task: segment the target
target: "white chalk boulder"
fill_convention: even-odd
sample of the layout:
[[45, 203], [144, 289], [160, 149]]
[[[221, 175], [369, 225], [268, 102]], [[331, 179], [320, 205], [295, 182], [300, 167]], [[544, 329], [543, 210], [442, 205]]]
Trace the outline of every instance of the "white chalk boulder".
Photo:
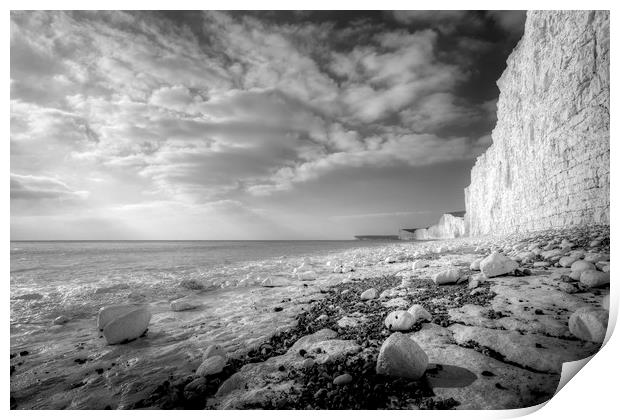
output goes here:
[[424, 321], [430, 321], [432, 318], [431, 314], [421, 305], [419, 304], [414, 304], [414, 305], [410, 307], [407, 311], [408, 312], [413, 316], [414, 320], [414, 324]]
[[451, 270], [446, 270], [438, 273], [433, 276], [433, 281], [438, 285], [448, 284], [452, 284], [456, 283], [459, 279], [461, 275], [460, 269], [449, 269]]
[[610, 273], [601, 272], [596, 270], [586, 270], [581, 273], [581, 275], [579, 279], [580, 283], [586, 286], [591, 287], [599, 287], [604, 286], [609, 284], [610, 280]]
[[102, 307], [98, 312], [97, 327], [101, 332], [107, 324], [113, 320], [135, 310], [145, 306], [146, 305], [140, 304], [117, 304], [115, 305], [110, 305]]
[[108, 344], [121, 344], [136, 339], [146, 332], [151, 318], [151, 314], [149, 310], [146, 306], [142, 306], [115, 318], [103, 327], [103, 334]]
[[365, 291], [360, 295], [360, 299], [363, 300], [371, 300], [377, 298], [378, 293], [376, 289], [375, 288], [371, 288]]
[[608, 311], [589, 307], [584, 307], [576, 310], [569, 319], [569, 329], [572, 334], [585, 341], [589, 341], [598, 343], [602, 343], [605, 337], [609, 315]]
[[495, 277], [510, 273], [519, 267], [518, 263], [498, 252], [494, 252], [480, 262], [480, 269], [483, 274], [488, 278]]
[[415, 319], [412, 314], [404, 310], [397, 310], [389, 313], [384, 321], [384, 325], [391, 331], [407, 331], [411, 329], [415, 323]]
[[567, 256], [560, 258], [560, 260], [558, 262], [560, 266], [565, 267], [572, 267], [573, 264], [578, 261], [578, 258], [571, 256]]
[[170, 306], [171, 310], [177, 312], [195, 309], [199, 305], [195, 302], [194, 302], [187, 298], [181, 298], [170, 302]]
[[572, 272], [576, 273], [580, 273], [587, 270], [594, 270], [597, 268], [590, 262], [589, 262], [582, 260], [578, 260], [574, 262], [573, 262], [570, 267]]
[[219, 373], [223, 370], [226, 365], [226, 360], [224, 356], [219, 355], [215, 355], [206, 359], [198, 368], [196, 372], [196, 376], [204, 377], [215, 374]]
[[386, 339], [381, 347], [377, 361], [376, 370], [378, 374], [391, 376], [408, 378], [416, 380], [422, 377], [428, 365], [428, 357], [418, 344], [406, 335], [396, 332]]

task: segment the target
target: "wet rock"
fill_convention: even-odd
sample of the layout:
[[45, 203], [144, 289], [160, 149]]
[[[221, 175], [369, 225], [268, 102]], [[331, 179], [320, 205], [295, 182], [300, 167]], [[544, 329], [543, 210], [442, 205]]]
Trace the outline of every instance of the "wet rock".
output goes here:
[[338, 320], [337, 325], [342, 328], [349, 328], [356, 327], [360, 324], [360, 320], [356, 318], [348, 316], [345, 316]]
[[599, 262], [600, 261], [605, 260], [609, 258], [609, 255], [597, 253], [589, 253], [585, 255], [584, 260], [588, 262], [595, 263]]
[[514, 261], [500, 253], [495, 252], [490, 255], [482, 260], [480, 264], [480, 268], [483, 274], [488, 278], [495, 277], [510, 273], [519, 267], [518, 263]]
[[608, 311], [589, 307], [584, 307], [576, 310], [571, 316], [569, 320], [569, 328], [571, 333], [582, 340], [598, 343], [602, 343], [605, 337], [609, 315]]
[[198, 305], [198, 304], [186, 298], [181, 298], [170, 302], [170, 306], [171, 310], [177, 312], [189, 310], [194, 309], [199, 306]]
[[384, 321], [384, 325], [391, 331], [406, 331], [410, 330], [415, 323], [415, 319], [413, 315], [407, 311], [401, 310], [390, 312]]
[[412, 269], [417, 270], [415, 269], [420, 269], [425, 268], [429, 266], [429, 263], [426, 261], [420, 260], [416, 260], [412, 265]]
[[591, 287], [599, 287], [608, 285], [610, 281], [610, 274], [594, 270], [586, 270], [581, 273], [581, 275], [579, 279], [580, 283], [586, 286]]
[[537, 268], [542, 267], [547, 267], [551, 265], [550, 262], [546, 261], [538, 261], [533, 263], [533, 267]]
[[373, 288], [371, 288], [365, 291], [360, 295], [360, 299], [363, 300], [369, 300], [377, 298], [378, 294], [377, 290]]
[[97, 327], [100, 331], [112, 320], [142, 307], [145, 305], [139, 304], [117, 304], [115, 305], [111, 305], [105, 306], [99, 309], [98, 314], [97, 323]]
[[594, 270], [597, 268], [590, 262], [589, 262], [581, 260], [577, 260], [571, 264], [571, 271], [574, 273], [580, 273], [587, 270]]
[[580, 271], [572, 271], [569, 275], [568, 277], [572, 280], [575, 281], [579, 281], [581, 277], [582, 272]]
[[391, 335], [385, 341], [381, 347], [377, 361], [376, 370], [377, 374], [399, 377], [418, 379], [424, 374], [428, 364], [428, 357], [418, 344], [407, 336], [401, 333], [396, 332]]
[[207, 391], [207, 382], [204, 377], [200, 377], [193, 380], [187, 384], [184, 388], [183, 393], [186, 400], [191, 401], [197, 400], [201, 398]]
[[351, 375], [347, 373], [346, 373], [336, 377], [333, 381], [333, 384], [338, 386], [345, 385], [351, 382], [352, 382], [353, 379]]
[[219, 373], [223, 370], [226, 365], [226, 358], [220, 355], [216, 355], [210, 357], [203, 361], [196, 371], [196, 375], [201, 377], [205, 377], [211, 375]]
[[540, 254], [542, 258], [549, 261], [554, 259], [555, 258], [559, 259], [560, 257], [563, 253], [560, 249], [553, 249], [551, 250], [545, 251]]
[[560, 259], [558, 262], [560, 266], [565, 267], [570, 267], [579, 259], [571, 256], [566, 256], [561, 258]]
[[435, 284], [440, 285], [448, 284], [452, 284], [456, 283], [459, 279], [461, 275], [460, 269], [449, 269], [451, 270], [446, 270], [438, 273], [433, 276], [433, 280]]
[[422, 305], [418, 304], [414, 304], [414, 305], [410, 307], [407, 311], [408, 312], [413, 316], [414, 324], [424, 321], [431, 321], [432, 317], [431, 315]]
[[139, 337], [146, 332], [151, 318], [151, 314], [149, 310], [146, 306], [143, 306], [115, 318], [103, 326], [103, 334], [108, 344], [119, 344], [133, 340]]

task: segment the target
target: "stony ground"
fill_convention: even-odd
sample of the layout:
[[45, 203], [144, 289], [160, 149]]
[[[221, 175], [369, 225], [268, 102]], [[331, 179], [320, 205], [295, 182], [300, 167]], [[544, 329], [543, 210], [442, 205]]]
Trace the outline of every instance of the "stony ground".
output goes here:
[[[527, 407], [548, 400], [556, 390], [563, 363], [584, 358], [596, 352], [602, 340], [588, 320], [569, 326], [569, 319], [580, 307], [607, 316], [602, 307], [609, 292], [609, 229], [603, 226], [497, 238], [469, 238], [397, 247], [365, 261], [331, 261], [318, 272], [332, 271], [325, 281], [308, 279], [303, 285], [312, 290], [311, 300], [283, 299], [271, 309], [275, 321], [280, 314], [295, 314], [295, 321], [266, 340], [250, 348], [227, 352], [225, 368], [205, 375], [175, 374], [122, 408], [249, 409], [498, 409]], [[410, 308], [413, 304], [422, 305], [431, 316], [426, 320], [419, 320], [404, 331], [428, 356], [429, 362], [422, 377], [414, 380], [398, 376], [377, 374], [376, 367], [383, 343], [393, 333], [383, 322], [391, 311]], [[488, 278], [478, 270], [478, 261], [495, 251], [510, 257], [519, 267], [502, 275]], [[608, 280], [595, 282], [580, 277], [573, 268], [576, 261], [591, 261], [594, 273]], [[437, 274], [448, 269], [458, 270], [458, 280], [447, 284], [436, 285]], [[377, 289], [377, 297], [362, 301], [361, 294], [370, 288]], [[12, 366], [23, 355], [11, 355]]]

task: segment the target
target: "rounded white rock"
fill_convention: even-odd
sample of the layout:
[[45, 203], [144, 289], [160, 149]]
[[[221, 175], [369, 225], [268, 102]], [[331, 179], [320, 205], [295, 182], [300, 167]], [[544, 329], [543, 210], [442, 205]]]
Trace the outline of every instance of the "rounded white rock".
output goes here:
[[389, 313], [384, 321], [384, 325], [391, 331], [407, 331], [411, 329], [415, 323], [415, 319], [413, 315], [407, 311], [403, 310], [397, 310]]
[[585, 341], [589, 341], [599, 343], [603, 342], [605, 337], [609, 315], [608, 311], [589, 307], [583, 307], [576, 310], [569, 319], [569, 329], [572, 334]]
[[432, 318], [431, 314], [421, 305], [419, 304], [414, 304], [414, 305], [410, 307], [407, 311], [408, 312], [414, 317], [414, 324], [423, 321], [430, 321]]
[[422, 377], [428, 365], [428, 357], [422, 348], [414, 341], [406, 335], [396, 332], [386, 339], [381, 348], [377, 359], [376, 370], [378, 374], [391, 376], [408, 378], [416, 380]]
[[584, 270], [581, 274], [579, 279], [580, 283], [586, 286], [591, 287], [598, 287], [608, 285], [610, 281], [610, 273], [601, 272], [596, 270]]
[[208, 358], [199, 366], [196, 372], [196, 376], [201, 376], [203, 377], [219, 373], [223, 370], [226, 365], [226, 361], [225, 357], [219, 355], [215, 355]]
[[371, 288], [365, 291], [360, 295], [360, 299], [363, 300], [369, 300], [374, 299], [377, 297], [378, 293], [376, 289], [375, 288]]

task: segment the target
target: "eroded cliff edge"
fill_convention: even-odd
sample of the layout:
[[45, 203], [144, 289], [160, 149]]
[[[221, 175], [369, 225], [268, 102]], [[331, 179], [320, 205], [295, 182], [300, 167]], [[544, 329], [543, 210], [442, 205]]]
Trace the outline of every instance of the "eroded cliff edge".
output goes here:
[[609, 224], [609, 154], [610, 150], [609, 135], [609, 11], [529, 11], [523, 37], [507, 61], [507, 68], [497, 83], [500, 90], [497, 115], [498, 121], [492, 135], [493, 143], [485, 153], [479, 157], [471, 172], [471, 185], [465, 189], [466, 228], [469, 235], [498, 234], [598, 223]]

